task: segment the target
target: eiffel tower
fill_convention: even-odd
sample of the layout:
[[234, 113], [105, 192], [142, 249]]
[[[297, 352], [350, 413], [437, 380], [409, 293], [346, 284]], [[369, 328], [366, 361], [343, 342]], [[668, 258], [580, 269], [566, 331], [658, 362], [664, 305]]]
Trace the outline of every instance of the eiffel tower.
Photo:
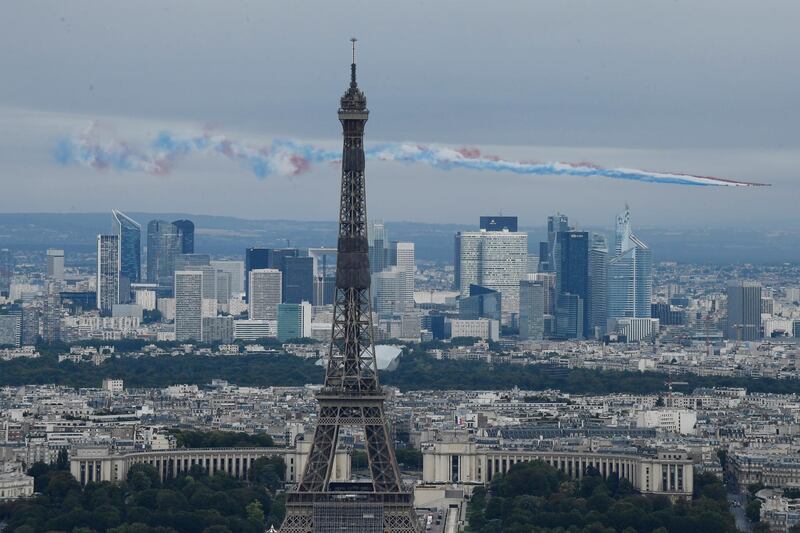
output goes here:
[[[379, 383], [373, 342], [368, 251], [363, 136], [368, 114], [365, 95], [358, 87], [356, 79], [355, 41], [353, 37], [353, 57], [350, 86], [341, 98], [338, 114], [343, 130], [343, 152], [336, 280], [336, 293], [331, 343], [324, 385], [316, 397], [319, 404], [319, 415], [310, 454], [300, 482], [287, 496], [286, 515], [280, 533], [418, 533], [418, 523], [414, 512], [412, 494], [403, 486], [390, 437], [384, 409], [385, 395]], [[331, 476], [341, 426], [354, 426], [364, 430], [371, 482], [334, 482]]]

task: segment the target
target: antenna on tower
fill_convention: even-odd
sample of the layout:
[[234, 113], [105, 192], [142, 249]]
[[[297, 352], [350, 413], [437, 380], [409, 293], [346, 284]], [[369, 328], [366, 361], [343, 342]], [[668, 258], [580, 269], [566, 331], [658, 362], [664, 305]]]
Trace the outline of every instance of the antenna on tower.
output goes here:
[[353, 37], [352, 36], [350, 40], [352, 44], [352, 53], [351, 76], [351, 88], [357, 88], [356, 75], [355, 51], [357, 39], [358, 38]]

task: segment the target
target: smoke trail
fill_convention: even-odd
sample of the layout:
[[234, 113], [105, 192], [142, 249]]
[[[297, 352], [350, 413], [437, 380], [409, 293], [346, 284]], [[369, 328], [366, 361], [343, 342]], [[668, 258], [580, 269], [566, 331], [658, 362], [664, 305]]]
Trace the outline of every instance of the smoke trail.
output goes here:
[[[277, 139], [264, 146], [253, 146], [230, 140], [225, 136], [206, 133], [198, 136], [182, 137], [166, 132], [161, 132], [150, 145], [143, 149], [136, 149], [126, 143], [113, 140], [97, 141], [90, 132], [78, 137], [63, 139], [56, 145], [54, 153], [56, 161], [63, 165], [77, 164], [100, 170], [109, 168], [121, 171], [136, 171], [159, 175], [167, 174], [181, 160], [194, 154], [216, 154], [237, 162], [250, 170], [259, 178], [275, 175], [293, 176], [305, 173], [315, 164], [339, 161], [342, 153], [297, 141]], [[495, 172], [509, 172], [522, 175], [594, 177], [627, 180], [640, 182], [703, 186], [724, 186], [739, 187], [766, 185], [728, 179], [677, 173], [657, 172], [627, 168], [604, 168], [589, 163], [537, 162], [510, 160], [483, 154], [476, 148], [463, 148], [459, 149], [403, 143], [381, 143], [366, 148], [365, 154], [368, 159], [426, 165], [442, 170], [465, 169]]]

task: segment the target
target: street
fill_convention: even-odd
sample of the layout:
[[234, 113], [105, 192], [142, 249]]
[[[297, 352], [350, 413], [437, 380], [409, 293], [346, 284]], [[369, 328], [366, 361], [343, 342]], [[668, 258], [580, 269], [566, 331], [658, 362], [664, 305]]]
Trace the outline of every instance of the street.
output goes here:
[[728, 499], [731, 512], [734, 516], [736, 521], [736, 526], [738, 530], [748, 533], [752, 532], [752, 526], [746, 515], [745, 510], [746, 503], [747, 501], [745, 495], [728, 493]]

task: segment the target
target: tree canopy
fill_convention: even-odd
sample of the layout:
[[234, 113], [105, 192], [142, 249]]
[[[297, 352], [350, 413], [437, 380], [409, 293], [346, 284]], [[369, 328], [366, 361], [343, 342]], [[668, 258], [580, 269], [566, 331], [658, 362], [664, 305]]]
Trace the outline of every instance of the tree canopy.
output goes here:
[[83, 488], [67, 471], [39, 467], [31, 472], [41, 490], [41, 496], [0, 505], [0, 520], [7, 519], [9, 531], [32, 533], [52, 531], [69, 531], [75, 533], [109, 532], [114, 533], [215, 533], [230, 532], [261, 533], [272, 525], [279, 527], [285, 513], [282, 496], [274, 497], [274, 492], [281, 487], [285, 468], [281, 459], [264, 459], [257, 460], [249, 483], [218, 473], [210, 477], [197, 465], [187, 473], [161, 482], [157, 471], [150, 465], [133, 465], [122, 483], [90, 483]]
[[709, 474], [701, 474], [695, 478], [695, 495], [691, 502], [682, 501], [673, 502], [665, 496], [645, 496], [637, 493], [627, 480], [613, 477], [604, 480], [597, 471], [590, 468], [582, 480], [571, 480], [558, 470], [544, 462], [526, 462], [513, 465], [505, 475], [495, 476], [488, 490], [480, 487], [474, 491], [468, 510], [469, 531], [477, 533], [583, 532], [607, 532], [702, 531], [706, 533], [724, 533], [736, 531], [734, 520], [728, 509], [725, 491], [718, 479]]

